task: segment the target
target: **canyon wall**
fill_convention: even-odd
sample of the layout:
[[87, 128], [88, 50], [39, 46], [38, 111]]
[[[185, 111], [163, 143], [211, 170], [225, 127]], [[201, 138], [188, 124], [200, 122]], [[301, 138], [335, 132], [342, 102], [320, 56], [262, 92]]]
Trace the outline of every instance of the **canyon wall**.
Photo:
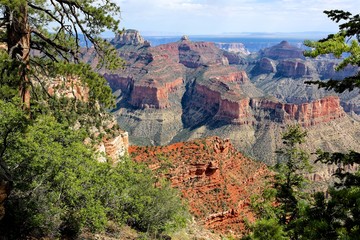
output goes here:
[[250, 207], [251, 196], [262, 191], [265, 186], [264, 184], [265, 180], [271, 173], [264, 164], [250, 160], [237, 151], [229, 140], [223, 140], [217, 137], [206, 138], [184, 143], [178, 143], [167, 146], [159, 147], [130, 147], [130, 154], [135, 161], [146, 163], [160, 178], [165, 177], [171, 181], [172, 186], [180, 190], [183, 198], [188, 200], [191, 212], [196, 218], [198, 222], [210, 229], [226, 234], [244, 232], [245, 228], [244, 217], [253, 222], [255, 216]]
[[[125, 70], [104, 74], [117, 96], [117, 108], [114, 112], [119, 122], [131, 136], [130, 144], [151, 145], [161, 145], [215, 135], [231, 139], [236, 147], [246, 153], [270, 164], [276, 162], [274, 152], [281, 142], [281, 135], [287, 124], [300, 124], [307, 129], [312, 137], [313, 148], [324, 148], [330, 150], [345, 150], [349, 148], [358, 149], [358, 141], [359, 125], [354, 117], [345, 114], [341, 106], [348, 110], [352, 109], [356, 111], [358, 101], [351, 102], [352, 105], [346, 105], [349, 101], [337, 98], [329, 95], [331, 93], [320, 90], [314, 85], [305, 85], [304, 81], [319, 80], [334, 59], [316, 59], [310, 60], [302, 56], [302, 50], [285, 42], [246, 57], [217, 48], [213, 43], [193, 42], [186, 36], [176, 42], [150, 47], [126, 44], [118, 48], [119, 55], [125, 57], [126, 63]], [[335, 132], [333, 137], [328, 137], [324, 129]], [[344, 136], [336, 139], [335, 134]], [[346, 136], [341, 135], [346, 131]]]

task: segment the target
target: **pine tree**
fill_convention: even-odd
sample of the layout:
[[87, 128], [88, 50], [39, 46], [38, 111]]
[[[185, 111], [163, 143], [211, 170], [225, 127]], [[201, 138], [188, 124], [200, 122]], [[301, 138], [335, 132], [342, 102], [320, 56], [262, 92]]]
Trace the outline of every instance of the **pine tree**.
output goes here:
[[[330, 11], [323, 11], [330, 19], [336, 22], [344, 22], [339, 25], [339, 32], [335, 34], [331, 34], [326, 38], [316, 41], [310, 41], [308, 40], [304, 42], [305, 45], [311, 48], [311, 50], [305, 51], [304, 56], [315, 57], [324, 54], [331, 54], [337, 58], [342, 58], [341, 63], [336, 68], [336, 70], [340, 70], [346, 67], [347, 65], [360, 66], [360, 14], [353, 15], [352, 13], [339, 10], [332, 10]], [[320, 87], [329, 90], [333, 89], [336, 92], [341, 93], [347, 90], [351, 91], [360, 87], [360, 70], [356, 75], [347, 77], [341, 81], [336, 80], [322, 81], [311, 81], [306, 83], [316, 84]]]
[[[23, 105], [23, 108], [29, 111], [30, 107], [32, 80], [36, 80], [43, 84], [40, 77], [51, 74], [64, 73], [73, 74], [75, 70], [71, 70], [70, 66], [62, 63], [79, 63], [81, 51], [80, 44], [81, 39], [84, 38], [88, 47], [93, 47], [99, 58], [99, 67], [112, 68], [120, 67], [122, 63], [121, 59], [117, 57], [115, 49], [105, 40], [100, 37], [100, 34], [106, 30], [117, 31], [119, 22], [116, 18], [120, 13], [120, 8], [114, 3], [109, 0], [104, 1], [88, 0], [1, 0], [0, 5], [1, 10], [0, 27], [6, 27], [1, 35], [1, 42], [5, 42], [7, 46], [8, 57], [14, 62], [18, 72], [18, 87]], [[82, 65], [75, 65], [71, 68], [84, 69], [75, 72], [84, 78], [91, 77], [90, 70], [86, 67]], [[92, 80], [97, 81], [100, 79], [92, 76]], [[64, 68], [68, 68], [65, 72]]]
[[[360, 163], [360, 154], [351, 150], [347, 153], [343, 153], [337, 152], [333, 153], [325, 152], [318, 150], [318, 157], [317, 161], [327, 164], [335, 164], [339, 167], [334, 175], [337, 179], [336, 184], [329, 189], [329, 199], [325, 199], [323, 192], [315, 194], [315, 205], [309, 206], [302, 220], [301, 227], [301, 235], [307, 239], [358, 239], [360, 234], [360, 170], [353, 172], [346, 171], [345, 166], [353, 166]], [[323, 11], [330, 19], [338, 23], [341, 22], [339, 26], [339, 32], [335, 34], [331, 34], [326, 38], [316, 41], [306, 41], [305, 44], [313, 49], [305, 52], [305, 56], [316, 57], [322, 54], [331, 54], [338, 58], [342, 59], [336, 70], [340, 70], [349, 65], [360, 67], [360, 15], [340, 10]], [[360, 88], [360, 70], [356, 75], [348, 77], [340, 81], [336, 80], [308, 82], [311, 84], [316, 84], [320, 87], [340, 93], [347, 91], [352, 91]]]

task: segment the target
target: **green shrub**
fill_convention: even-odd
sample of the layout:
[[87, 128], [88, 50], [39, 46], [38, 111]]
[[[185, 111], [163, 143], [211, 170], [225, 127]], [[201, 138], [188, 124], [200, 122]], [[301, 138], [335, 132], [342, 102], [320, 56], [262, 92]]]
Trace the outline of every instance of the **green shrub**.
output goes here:
[[[28, 236], [57, 238], [62, 235], [75, 236], [85, 229], [95, 232], [104, 230], [108, 221], [113, 221], [119, 224], [124, 224], [131, 219], [135, 220], [133, 226], [139, 230], [153, 232], [161, 232], [183, 226], [186, 221], [186, 212], [177, 193], [166, 184], [155, 188], [156, 179], [147, 167], [134, 163], [129, 158], [124, 159], [115, 167], [102, 163], [97, 162], [94, 151], [83, 143], [86, 133], [80, 130], [76, 131], [72, 129], [66, 124], [57, 122], [53, 116], [39, 116], [33, 123], [26, 128], [25, 133], [15, 132], [10, 146], [7, 147], [3, 158], [8, 165], [13, 179], [13, 190], [7, 202], [7, 215], [0, 225], [0, 232], [6, 232], [10, 239], [23, 238]], [[0, 123], [0, 128], [6, 128], [5, 124]], [[6, 110], [3, 106], [1, 112]], [[0, 117], [0, 121], [6, 122]]]

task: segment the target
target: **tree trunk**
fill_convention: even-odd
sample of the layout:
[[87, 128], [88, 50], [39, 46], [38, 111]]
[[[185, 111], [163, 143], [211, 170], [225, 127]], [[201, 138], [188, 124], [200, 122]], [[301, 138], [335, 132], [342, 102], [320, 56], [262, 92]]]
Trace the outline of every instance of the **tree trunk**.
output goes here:
[[7, 28], [7, 32], [8, 36], [7, 38], [8, 52], [11, 58], [20, 62], [19, 73], [20, 80], [19, 87], [20, 96], [23, 104], [23, 108], [26, 112], [30, 110], [30, 82], [27, 74], [30, 67], [30, 37], [31, 33], [30, 28], [28, 21], [28, 7], [25, 3], [14, 9], [6, 8], [6, 13], [5, 15], [8, 20]]

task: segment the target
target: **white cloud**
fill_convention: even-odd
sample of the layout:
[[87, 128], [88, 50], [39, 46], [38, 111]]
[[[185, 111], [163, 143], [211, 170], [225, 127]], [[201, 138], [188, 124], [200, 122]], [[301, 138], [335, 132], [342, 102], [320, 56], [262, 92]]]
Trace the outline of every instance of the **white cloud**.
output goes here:
[[123, 21], [122, 24], [125, 28], [135, 28], [143, 31], [178, 32], [189, 34], [207, 34], [227, 32], [280, 32], [313, 31], [337, 31], [337, 25], [327, 18], [323, 11], [333, 9], [341, 9], [356, 13], [360, 13], [360, 5], [357, 0], [117, 0], [121, 8]]

